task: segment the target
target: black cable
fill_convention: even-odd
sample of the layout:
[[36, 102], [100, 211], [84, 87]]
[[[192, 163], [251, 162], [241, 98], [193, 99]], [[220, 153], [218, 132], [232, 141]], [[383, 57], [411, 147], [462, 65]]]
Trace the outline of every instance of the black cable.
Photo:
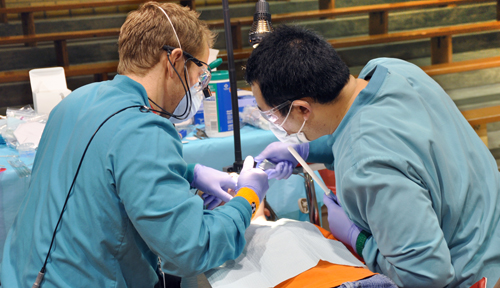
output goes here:
[[34, 287], [39, 287], [46, 269], [47, 262], [50, 255], [53, 244], [55, 240], [57, 229], [60, 223], [71, 193], [71, 191], [75, 183], [81, 167], [83, 161], [87, 151], [90, 145], [96, 134], [105, 123], [111, 118], [117, 114], [131, 108], [142, 107], [145, 111], [141, 109], [141, 112], [149, 112], [151, 109], [146, 106], [142, 105], [133, 105], [135, 106], [130, 106], [122, 109], [114, 113], [104, 120], [99, 126], [90, 139], [83, 153], [76, 172], [71, 185], [69, 189], [62, 209], [57, 223], [54, 230], [48, 252], [43, 265], [33, 286]]
[[[149, 101], [157, 107], [162, 110], [162, 112], [155, 110], [149, 109], [152, 111], [161, 114], [176, 118], [176, 119], [180, 120], [184, 120], [187, 118], [188, 114], [187, 112], [189, 111], [192, 104], [192, 102], [190, 90], [186, 89], [186, 86], [182, 80], [182, 78], [174, 66], [169, 57], [171, 53], [167, 50], [167, 58], [170, 64], [174, 70], [180, 80], [182, 85], [185, 92], [185, 94], [189, 94], [188, 101], [188, 102], [183, 113], [179, 115], [176, 115], [170, 112], [169, 112], [156, 103], [150, 98], [148, 97]], [[186, 82], [187, 84], [186, 72], [184, 69], [185, 80], [186, 78]]]
[[186, 76], [186, 70], [184, 70], [184, 74], [186, 83], [186, 86], [182, 80], [182, 78], [169, 58], [170, 52], [167, 52], [167, 58], [170, 64], [174, 70], [180, 80], [182, 85], [185, 92], [185, 94], [189, 94], [188, 101], [186, 102], [188, 102], [183, 113], [180, 115], [174, 115], [174, 114], [167, 111], [163, 108], [154, 102], [150, 99], [149, 100], [155, 105], [163, 111], [166, 113], [162, 113], [168, 115], [175, 118], [179, 120], [184, 120], [186, 119], [188, 115], [188, 111], [190, 110], [192, 104], [192, 100], [190, 90], [188, 86], [187, 88], [188, 82]]
[[[167, 112], [169, 111], [164, 112], [159, 110], [151, 109], [153, 108], [148, 108], [148, 110], [154, 112], [158, 114], [161, 114], [171, 116], [171, 113]], [[161, 110], [161, 107], [150, 99], [148, 98], [154, 105], [160, 107]]]

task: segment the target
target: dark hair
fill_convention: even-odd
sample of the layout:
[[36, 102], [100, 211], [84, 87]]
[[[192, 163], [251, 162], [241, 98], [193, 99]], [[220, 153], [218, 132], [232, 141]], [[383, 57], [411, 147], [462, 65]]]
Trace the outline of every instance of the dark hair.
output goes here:
[[[325, 39], [314, 32], [299, 26], [280, 25], [273, 33], [269, 33], [252, 53], [248, 60], [246, 68], [245, 79], [249, 84], [258, 83], [267, 106], [274, 107], [288, 100], [292, 101], [306, 97], [310, 97], [315, 101], [321, 104], [329, 103], [335, 100], [349, 79], [350, 73], [346, 64], [342, 61], [333, 47]], [[280, 113], [285, 114], [289, 108], [285, 107]]]

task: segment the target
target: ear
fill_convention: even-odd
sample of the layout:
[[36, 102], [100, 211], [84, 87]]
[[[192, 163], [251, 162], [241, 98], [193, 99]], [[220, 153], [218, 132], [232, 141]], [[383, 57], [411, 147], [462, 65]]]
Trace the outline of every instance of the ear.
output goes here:
[[294, 106], [294, 110], [297, 109], [304, 119], [304, 120], [308, 120], [311, 114], [312, 108], [312, 107], [309, 103], [309, 102], [302, 100], [295, 100], [292, 105]]
[[183, 75], [184, 71], [182, 70], [184, 66], [184, 59], [182, 51], [180, 48], [177, 48], [170, 52], [164, 52], [166, 53], [162, 54], [166, 56], [164, 60], [166, 65], [166, 70], [167, 76], [171, 78], [175, 77], [176, 78], [178, 77], [175, 71], [172, 66], [172, 64], [180, 75]]

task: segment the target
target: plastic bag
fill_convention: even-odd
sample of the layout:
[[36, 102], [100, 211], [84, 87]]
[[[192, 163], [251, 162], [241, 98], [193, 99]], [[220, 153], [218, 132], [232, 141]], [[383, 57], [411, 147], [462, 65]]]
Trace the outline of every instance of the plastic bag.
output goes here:
[[19, 124], [27, 122], [33, 122], [46, 123], [48, 118], [48, 114], [37, 114], [33, 108], [29, 105], [19, 108], [7, 108], [6, 114], [7, 118], [7, 129], [11, 130], [15, 130]]
[[243, 123], [246, 123], [258, 128], [265, 130], [270, 130], [269, 123], [261, 114], [258, 108], [254, 106], [245, 106], [242, 112], [240, 112], [240, 119], [241, 117]]
[[42, 125], [39, 125], [43, 131], [44, 124], [47, 122], [48, 114], [38, 114], [33, 110], [31, 106], [28, 105], [21, 108], [7, 108], [6, 114], [7, 116], [6, 120], [6, 124], [0, 126], [0, 132], [6, 143], [9, 147], [17, 149], [21, 156], [32, 156], [35, 152], [38, 145], [38, 142], [35, 143], [23, 141], [24, 140], [19, 141], [15, 135], [16, 129], [22, 125], [26, 123], [39, 123]]

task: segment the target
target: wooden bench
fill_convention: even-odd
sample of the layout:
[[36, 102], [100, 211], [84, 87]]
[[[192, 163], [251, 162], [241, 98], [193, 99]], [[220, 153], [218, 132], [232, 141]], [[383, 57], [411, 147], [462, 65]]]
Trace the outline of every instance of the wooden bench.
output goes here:
[[[497, 2], [497, 20], [500, 20], [500, 0], [427, 0], [385, 4], [369, 5], [341, 8], [334, 8], [334, 0], [320, 0], [320, 10], [279, 14], [272, 15], [272, 22], [276, 23], [306, 19], [331, 17], [360, 14], [369, 14], [369, 35], [383, 34], [388, 33], [388, 13], [392, 11], [424, 8], [487, 2]], [[0, 0], [0, 23], [7, 23], [7, 14], [14, 13], [21, 14], [23, 33], [25, 35], [35, 35], [34, 12], [64, 10], [101, 7], [139, 4], [147, 1], [145, 0], [122, 0], [52, 5], [20, 7], [2, 8], [5, 7], [5, 0]], [[236, 49], [242, 49], [242, 41], [241, 26], [250, 26], [253, 22], [253, 16], [241, 17], [231, 19], [233, 46]], [[210, 28], [220, 28], [224, 26], [224, 21], [222, 19], [206, 21]], [[181, 5], [188, 6], [195, 10], [195, 0], [180, 0]], [[30, 42], [25, 45], [36, 46], [36, 42]]]
[[[451, 63], [439, 64], [421, 67], [425, 72], [431, 76], [477, 70], [489, 68], [500, 67], [500, 56], [471, 60], [460, 61]], [[497, 122], [500, 121], [500, 106], [494, 106], [490, 107], [462, 111], [464, 116], [485, 144], [488, 147], [487, 128], [487, 123]], [[118, 65], [117, 61], [93, 63], [86, 64], [72, 65], [64, 68], [66, 77], [80, 76], [85, 75], [94, 75], [94, 80], [99, 81], [108, 80], [108, 73], [115, 73]], [[8, 83], [25, 81], [29, 81], [29, 70], [18, 70], [16, 71], [8, 71], [0, 72], [0, 83]]]
[[[444, 74], [465, 72], [490, 68], [500, 67], [500, 56], [492, 57], [479, 59], [467, 60], [449, 63], [431, 65], [420, 67], [430, 76], [442, 75]], [[500, 121], [500, 106], [494, 106], [490, 107], [462, 111], [462, 113], [488, 148], [487, 128], [486, 124]]]
[[462, 111], [462, 113], [469, 123], [473, 128], [488, 148], [487, 123], [500, 122], [500, 105], [497, 106], [494, 106], [482, 108], [468, 110]]
[[111, 28], [107, 29], [89, 30], [64, 32], [50, 33], [28, 35], [12, 36], [0, 37], [0, 45], [16, 44], [23, 43], [33, 43], [47, 41], [53, 41], [57, 60], [57, 65], [66, 67], [69, 66], [69, 57], [67, 49], [67, 40], [80, 39], [86, 39], [100, 37], [112, 37], [110, 36], [118, 37], [120, 32], [120, 28]]
[[[108, 80], [108, 73], [116, 73], [118, 61], [110, 61], [108, 62], [103, 62], [80, 64], [63, 67], [65, 71], [65, 76], [68, 77], [90, 75], [94, 75], [94, 80], [99, 81]], [[10, 71], [4, 71], [0, 72], [0, 83], [12, 83], [25, 81], [29, 81], [29, 70], [14, 70]]]
[[[388, 43], [422, 39], [431, 38], [431, 64], [452, 63], [452, 36], [466, 33], [491, 31], [500, 30], [500, 21], [490, 21], [486, 22], [457, 25], [445, 27], [419, 29], [415, 30], [372, 35], [339, 38], [328, 40], [333, 47], [338, 48], [353, 47], [365, 45]], [[0, 39], [0, 45], [27, 43], [33, 43], [47, 41], [53, 41], [56, 53], [57, 65], [65, 67], [70, 66], [67, 48], [67, 40], [80, 39], [85, 39], [99, 37], [118, 37], [120, 29], [118, 28], [52, 33], [2, 37]], [[495, 67], [498, 62], [488, 63], [477, 61], [473, 61], [465, 63], [440, 66], [433, 66], [434, 72], [438, 69], [454, 69], [459, 66], [462, 69], [469, 69], [466, 65], [489, 65]], [[247, 48], [243, 49], [236, 49], [234, 52], [234, 59], [244, 59], [248, 58], [253, 50], [252, 48]], [[221, 51], [220, 55], [223, 59], [227, 59], [226, 51]], [[4, 77], [0, 79], [0, 83], [7, 82], [1, 79], [9, 79], [4, 72]]]
[[[438, 64], [420, 67], [430, 76], [432, 76], [455, 73], [478, 70], [490, 68], [500, 67], [500, 56], [491, 57], [478, 59], [459, 61], [450, 63]], [[110, 61], [108, 62], [103, 62], [83, 64], [72, 65], [64, 67], [67, 77], [98, 74], [109, 73], [115, 73], [119, 61]], [[0, 83], [9, 83], [14, 82], [29, 81], [28, 70], [16, 70], [12, 71], [6, 71], [0, 72]], [[107, 76], [102, 77], [107, 79]]]
[[425, 66], [421, 67], [429, 76], [442, 75], [444, 74], [455, 73], [485, 69], [489, 68], [500, 67], [500, 56], [494, 56], [496, 57], [491, 57], [479, 59], [467, 60], [455, 62]]
[[[495, 67], [500, 67], [500, 56], [481, 59], [461, 61], [452, 63], [427, 66], [421, 68], [430, 75], [437, 75], [462, 72]], [[500, 105], [489, 107], [462, 111], [462, 113], [467, 120], [485, 144], [488, 147], [487, 128], [487, 123], [500, 122]], [[66, 77], [80, 76], [85, 75], [90, 75], [94, 74], [94, 80], [99, 81], [108, 80], [108, 73], [115, 73], [117, 68], [118, 62], [114, 61], [112, 62], [107, 62], [86, 64], [74, 65], [64, 68]], [[29, 81], [29, 70], [12, 71], [0, 72], [0, 83], [10, 82]]]
[[[488, 22], [466, 24], [434, 28], [428, 28], [406, 31], [381, 34], [339, 38], [328, 40], [331, 45], [336, 48], [341, 48], [354, 47], [366, 45], [381, 44], [431, 38], [431, 64], [452, 63], [452, 36], [476, 32], [483, 32], [500, 30], [500, 21], [490, 21]], [[234, 59], [247, 59], [253, 50], [252, 48], [234, 49]], [[220, 56], [226, 61], [227, 55], [225, 51], [221, 51]]]
[[[7, 14], [21, 14], [21, 18], [23, 31], [23, 35], [36, 35], [35, 29], [34, 14], [36, 12], [51, 11], [66, 10], [88, 8], [106, 7], [113, 6], [132, 5], [141, 4], [146, 2], [149, 0], [118, 0], [94, 2], [86, 2], [66, 4], [57, 4], [37, 6], [13, 7], [5, 8], [5, 0], [0, 0], [0, 23], [8, 23]], [[180, 0], [180, 4], [195, 9], [195, 0]], [[36, 46], [36, 42], [25, 42], [27, 46]], [[164, 0], [158, 2], [177, 2], [177, 0]]]
[[[495, 30], [500, 28], [499, 21], [493, 21], [491, 22], [477, 23], [435, 28], [428, 28], [408, 31], [368, 35], [362, 36], [333, 39], [329, 41], [334, 47], [339, 48], [404, 41], [428, 38], [431, 38], [431, 54], [432, 64], [447, 63], [451, 62], [452, 52], [452, 35]], [[22, 43], [29, 45], [36, 45], [37, 42], [46, 41], [54, 41], [54, 45], [57, 57], [57, 64], [61, 66], [69, 66], [66, 40], [98, 37], [115, 36], [119, 35], [119, 28], [111, 28], [109, 29], [89, 30], [85, 31], [35, 34], [16, 36], [0, 37], [0, 45]], [[436, 5], [436, 1], [442, 4], [457, 3], [470, 3], [472, 0], [449, 0], [431, 1], [427, 0], [379, 5], [372, 5], [347, 8], [331, 9], [336, 13], [349, 13], [341, 11], [348, 9], [350, 14], [353, 11], [378, 11], [381, 9], [404, 9], [401, 7], [424, 7], [424, 4], [429, 5]], [[244, 49], [235, 49], [234, 54], [234, 59], [245, 59], [249, 57], [253, 48], [246, 48]], [[245, 23], [237, 18], [231, 21], [231, 23], [238, 23], [239, 30], [232, 30], [233, 36], [233, 40], [238, 37], [241, 41], [241, 23], [250, 24], [251, 22], [248, 18]], [[134, 1], [141, 2], [137, 0], [125, 0], [119, 3]], [[486, 2], [493, 0], [475, 0], [473, 1]], [[221, 56], [226, 60], [226, 55], [222, 51]], [[310, 15], [310, 12], [300, 12], [305, 15]], [[330, 15], [328, 11], [320, 15]], [[94, 4], [94, 2], [81, 4], [83, 5]], [[120, 1], [114, 1], [106, 3], [116, 3]], [[297, 13], [289, 13], [291, 14], [298, 15]], [[281, 19], [286, 19], [284, 15]], [[240, 32], [239, 37], [236, 32]], [[58, 8], [64, 7], [59, 5]], [[34, 9], [39, 7], [31, 7]]]
[[[369, 35], [388, 34], [388, 18], [389, 12], [393, 11], [426, 8], [476, 3], [497, 2], [497, 20], [500, 20], [500, 0], [425, 0], [423, 1], [415, 1], [396, 3], [358, 6], [353, 7], [328, 9], [300, 12], [277, 14], [272, 14], [272, 23], [276, 23], [308, 19], [332, 17], [361, 14], [369, 14]], [[242, 41], [241, 26], [251, 26], [253, 22], [253, 16], [247, 17], [231, 18], [231, 25], [233, 45], [235, 49], [242, 49]], [[223, 20], [211, 20], [206, 23], [212, 28], [221, 28], [225, 26]]]

